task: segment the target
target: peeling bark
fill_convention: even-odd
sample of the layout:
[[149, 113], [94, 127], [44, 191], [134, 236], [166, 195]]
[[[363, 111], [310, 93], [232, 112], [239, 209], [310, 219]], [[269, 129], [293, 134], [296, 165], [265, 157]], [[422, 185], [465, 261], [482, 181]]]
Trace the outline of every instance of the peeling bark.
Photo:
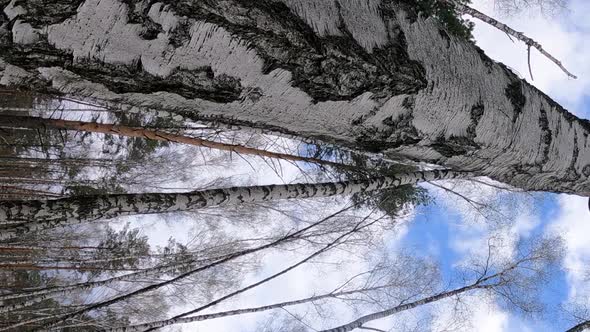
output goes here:
[[[0, 35], [7, 36], [0, 45], [0, 84], [34, 88], [44, 91], [85, 97], [123, 106], [126, 110], [170, 112], [202, 121], [216, 121], [232, 125], [260, 128], [310, 139], [317, 139], [351, 148], [432, 163], [458, 170], [475, 172], [523, 189], [590, 195], [590, 122], [576, 118], [544, 94], [517, 77], [503, 65], [491, 60], [473, 44], [442, 32], [434, 19], [426, 19], [408, 11], [409, 7], [393, 0], [344, 1], [304, 0], [213, 0], [207, 1], [61, 0], [2, 3], [5, 17], [0, 21]], [[65, 4], [70, 8], [57, 18], [50, 18], [50, 14]]]

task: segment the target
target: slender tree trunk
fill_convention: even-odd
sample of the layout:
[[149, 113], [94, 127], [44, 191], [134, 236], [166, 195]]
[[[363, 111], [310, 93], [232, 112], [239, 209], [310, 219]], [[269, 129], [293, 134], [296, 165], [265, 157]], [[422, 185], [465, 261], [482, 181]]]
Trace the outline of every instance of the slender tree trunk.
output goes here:
[[[370, 290], [377, 290], [389, 287], [387, 286], [379, 286], [374, 288], [335, 293], [331, 293], [299, 300], [283, 302], [270, 305], [253, 308], [233, 310], [229, 311], [188, 317], [184, 317], [205, 309], [204, 307], [199, 308], [182, 314], [167, 320], [160, 321], [109, 330], [118, 332], [127, 331], [150, 331], [162, 327], [177, 324], [181, 324], [236, 315], [251, 313], [269, 310], [311, 302], [327, 298], [335, 298], [339, 296], [347, 295]], [[443, 292], [408, 303], [399, 305], [395, 307], [376, 313], [364, 316], [352, 322], [333, 329], [326, 330], [321, 332], [341, 332], [350, 331], [360, 327], [367, 322], [387, 317], [403, 311], [409, 310], [420, 306], [479, 289], [490, 289], [498, 284], [493, 281], [504, 273], [515, 268], [514, 265], [501, 272], [479, 279], [475, 282], [466, 286]], [[218, 302], [212, 302], [214, 305]]]
[[26, 264], [22, 264], [16, 263], [14, 264], [0, 264], [0, 270], [27, 270], [44, 271], [49, 270], [80, 271], [140, 271], [143, 269], [131, 268], [123, 268], [119, 269], [115, 268], [95, 267], [77, 266], [56, 266], [48, 265]]
[[230, 144], [217, 142], [194, 137], [172, 134], [159, 130], [153, 130], [142, 128], [137, 128], [112, 124], [104, 124], [89, 122], [33, 117], [0, 115], [0, 127], [19, 127], [33, 129], [51, 128], [73, 130], [84, 132], [89, 132], [118, 135], [128, 137], [137, 137], [152, 140], [169, 142], [202, 147], [248, 155], [254, 155], [262, 157], [282, 159], [292, 161], [298, 161], [342, 167], [348, 166], [347, 165], [311, 157], [305, 157], [282, 153], [268, 151], [235, 144]]
[[110, 278], [105, 280], [81, 283], [71, 285], [67, 286], [53, 287], [46, 288], [19, 293], [0, 295], [0, 301], [12, 300], [22, 298], [28, 298], [33, 297], [37, 299], [46, 299], [54, 296], [68, 294], [78, 291], [83, 291], [111, 284], [120, 281], [136, 280], [140, 278], [163, 274], [173, 269], [192, 264], [191, 260], [183, 263], [164, 265], [152, 268], [144, 269], [141, 271], [132, 273]]
[[[343, 234], [319, 250], [308, 256], [302, 260], [268, 277], [251, 284], [238, 290], [223, 296], [195, 309], [172, 317], [169, 321], [173, 321], [202, 311], [219, 304], [220, 303], [236, 296], [249, 290], [255, 288], [281, 276], [298, 267], [308, 262], [315, 257], [316, 257], [336, 246], [341, 241], [347, 237], [360, 230], [368, 227], [375, 223], [374, 221], [362, 226], [360, 225], [369, 218], [370, 215], [365, 218], [351, 230]], [[145, 331], [151, 331], [157, 328], [153, 327]]]
[[487, 288], [487, 287], [480, 284], [474, 284], [472, 285], [441, 293], [413, 302], [401, 305], [379, 312], [367, 315], [359, 318], [354, 321], [344, 325], [334, 328], [321, 331], [322, 332], [345, 332], [354, 330], [354, 329], [362, 327], [363, 324], [376, 320], [391, 316], [400, 312], [412, 309], [426, 304], [431, 303], [462, 294], [476, 289]]
[[409, 303], [404, 304], [378, 312], [363, 316], [347, 324], [342, 325], [338, 327], [321, 331], [322, 332], [342, 332], [351, 331], [371, 321], [382, 319], [406, 310], [410, 310], [419, 306], [435, 302], [467, 292], [477, 289], [491, 289], [505, 284], [510, 281], [502, 279], [506, 274], [520, 267], [521, 265], [541, 258], [541, 257], [530, 256], [520, 259], [513, 264], [496, 273], [487, 276], [483, 275], [470, 285], [466, 286], [450, 291], [444, 292]]
[[526, 190], [539, 190], [590, 195], [590, 125], [569, 113], [548, 97], [519, 78], [503, 65], [490, 59], [472, 43], [449, 34], [433, 19], [417, 15], [410, 2], [387, 0], [345, 1], [305, 0], [245, 1], [240, 0], [152, 3], [144, 8], [131, 1], [109, 0], [52, 1], [2, 2], [0, 54], [0, 84], [80, 96], [102, 101], [106, 106], [122, 105], [122, 111], [158, 114], [179, 114], [196, 120], [220, 122], [240, 127], [254, 127], [310, 139], [318, 139], [369, 152], [379, 152], [437, 164], [457, 170], [472, 171]]
[[24, 224], [0, 229], [0, 240], [14, 239], [24, 234], [45, 229], [102, 219], [107, 219], [122, 215], [128, 215], [190, 211], [216, 206], [283, 199], [317, 198], [390, 188], [426, 181], [453, 179], [461, 179], [473, 177], [473, 173], [456, 172], [448, 170], [434, 170], [399, 174], [394, 177], [384, 177], [365, 180], [307, 184], [269, 185], [206, 190], [184, 193], [114, 194], [110, 195], [75, 197], [56, 200], [0, 202], [0, 220], [17, 221], [28, 221]]
[[15, 257], [5, 256], [1, 257], [3, 260], [0, 266], [23, 265], [53, 264], [50, 268], [55, 268], [57, 269], [64, 265], [71, 264], [80, 264], [81, 267], [95, 268], [99, 268], [99, 266], [87, 266], [87, 264], [111, 263], [114, 262], [128, 260], [139, 260], [149, 258], [144, 256], [137, 255], [137, 256], [116, 257], [101, 259], [69, 259], [66, 257], [50, 257], [48, 258], [44, 257], [37, 259], [29, 257]]
[[326, 299], [335, 299], [342, 296], [352, 295], [365, 292], [379, 290], [389, 288], [396, 285], [383, 285], [368, 288], [355, 290], [331, 293], [315, 296], [297, 300], [282, 302], [264, 306], [250, 308], [240, 309], [188, 317], [182, 317], [131, 326], [111, 329], [106, 331], [120, 332], [144, 331], [163, 327], [178, 324], [182, 324], [226, 317], [245, 314], [260, 312], [308, 303]]

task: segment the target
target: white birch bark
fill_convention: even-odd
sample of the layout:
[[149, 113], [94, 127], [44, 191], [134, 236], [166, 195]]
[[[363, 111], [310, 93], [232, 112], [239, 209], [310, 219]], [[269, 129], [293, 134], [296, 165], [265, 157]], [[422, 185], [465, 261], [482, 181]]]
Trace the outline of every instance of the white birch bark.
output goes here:
[[58, 11], [52, 1], [29, 1], [17, 4], [1, 2], [5, 13], [0, 19], [0, 84], [33, 88], [89, 98], [123, 106], [124, 111], [175, 113], [197, 120], [217, 121], [233, 125], [262, 128], [311, 139], [319, 139], [353, 148], [434, 163], [453, 169], [475, 172], [526, 190], [538, 190], [590, 195], [590, 123], [575, 117], [545, 95], [517, 77], [504, 66], [491, 60], [473, 44], [449, 35], [432, 19], [425, 19], [412, 13], [411, 2], [387, 0], [280, 0], [251, 1], [229, 0], [153, 3], [113, 0], [75, 0]]
[[54, 200], [0, 202], [0, 220], [29, 221], [23, 224], [0, 229], [0, 240], [14, 239], [24, 234], [45, 229], [126, 215], [176, 212], [177, 211], [192, 211], [214, 206], [286, 199], [317, 198], [390, 188], [426, 181], [430, 181], [474, 177], [472, 173], [443, 170], [434, 170], [405, 173], [401, 173], [395, 177], [386, 177], [354, 181], [277, 185], [268, 185], [205, 190], [183, 193], [115, 194], [111, 195], [76, 197]]

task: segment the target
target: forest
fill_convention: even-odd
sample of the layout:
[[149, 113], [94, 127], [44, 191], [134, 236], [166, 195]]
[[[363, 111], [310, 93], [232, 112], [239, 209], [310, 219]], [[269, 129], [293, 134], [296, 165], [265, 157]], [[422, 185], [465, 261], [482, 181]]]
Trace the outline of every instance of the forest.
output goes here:
[[590, 331], [590, 240], [586, 237], [590, 229], [590, 124], [585, 89], [590, 74], [583, 47], [590, 29], [574, 20], [583, 20], [584, 1], [546, 0], [181, 0], [0, 0], [0, 331], [258, 331], [262, 332], [427, 331]]

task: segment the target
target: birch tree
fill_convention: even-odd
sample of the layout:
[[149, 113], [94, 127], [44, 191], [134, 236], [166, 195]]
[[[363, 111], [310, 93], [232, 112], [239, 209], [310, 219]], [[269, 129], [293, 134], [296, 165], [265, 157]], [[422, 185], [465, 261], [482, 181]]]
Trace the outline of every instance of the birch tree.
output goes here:
[[[486, 176], [528, 191], [548, 191], [590, 196], [589, 123], [570, 114], [554, 101], [513, 74], [507, 67], [490, 59], [469, 40], [469, 26], [448, 10], [429, 12], [412, 0], [329, 1], [317, 0], [149, 2], [109, 0], [34, 1], [0, 0], [0, 85], [27, 88], [68, 97], [82, 97], [107, 107], [116, 107], [129, 114], [154, 114], [160, 118], [188, 119], [214, 126], [293, 137], [309, 142], [325, 142], [364, 153], [376, 153], [394, 159], [442, 165], [442, 171], [421, 171], [365, 180], [295, 185], [219, 188], [188, 193], [157, 193], [76, 197], [59, 200], [12, 201], [0, 203], [0, 221], [7, 221], [0, 229], [0, 239], [15, 242], [33, 232], [126, 215], [188, 211], [224, 204], [357, 193], [364, 198], [370, 189], [388, 189], [425, 180]], [[165, 265], [156, 266], [151, 275], [174, 269], [168, 280], [139, 287], [95, 303], [20, 322], [9, 322], [6, 328], [42, 324], [45, 329], [72, 323], [91, 312], [119, 304], [231, 260], [232, 255], [199, 265], [188, 265], [186, 270]], [[46, 297], [98, 285], [80, 282], [76, 288], [44, 289], [16, 304], [21, 309], [40, 303]], [[392, 306], [387, 310], [360, 317], [340, 328], [346, 330], [411, 307]], [[455, 295], [452, 291], [423, 298], [416, 306]], [[210, 302], [211, 306], [239, 294], [237, 289]], [[53, 146], [40, 142], [35, 148], [46, 150]], [[479, 280], [465, 289], [476, 290]], [[446, 14], [451, 21], [440, 20]]]
[[517, 77], [503, 65], [493, 61], [469, 41], [445, 31], [437, 20], [420, 15], [409, 1], [374, 0], [367, 2], [350, 1], [339, 4], [317, 0], [310, 2], [284, 0], [268, 3], [233, 1], [146, 4], [142, 2], [110, 0], [87, 0], [67, 3], [4, 1], [3, 23], [13, 19], [17, 24], [2, 24], [1, 83], [13, 86], [31, 86], [40, 90], [91, 98], [109, 105], [119, 104], [130, 112], [150, 112], [173, 113], [197, 120], [210, 121], [336, 143], [342, 146], [437, 164], [458, 170], [475, 172], [523, 189], [588, 195], [590, 170], [587, 122], [573, 116], [544, 94]]
[[61, 226], [72, 225], [90, 221], [112, 218], [116, 216], [190, 211], [224, 205], [287, 199], [314, 198], [350, 194], [415, 184], [424, 181], [432, 181], [474, 177], [473, 173], [444, 170], [433, 170], [402, 173], [391, 176], [360, 180], [338, 182], [257, 186], [208, 189], [184, 193], [160, 193], [105, 195], [75, 197], [56, 200], [34, 201], [13, 201], [0, 203], [0, 219], [18, 223], [0, 229], [0, 240], [9, 240], [28, 233]]
[[577, 324], [568, 329], [566, 332], [582, 332], [588, 330], [586, 329], [590, 329], [590, 321], [584, 321], [582, 322]]

